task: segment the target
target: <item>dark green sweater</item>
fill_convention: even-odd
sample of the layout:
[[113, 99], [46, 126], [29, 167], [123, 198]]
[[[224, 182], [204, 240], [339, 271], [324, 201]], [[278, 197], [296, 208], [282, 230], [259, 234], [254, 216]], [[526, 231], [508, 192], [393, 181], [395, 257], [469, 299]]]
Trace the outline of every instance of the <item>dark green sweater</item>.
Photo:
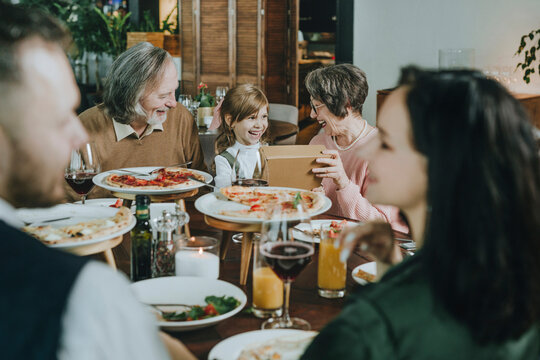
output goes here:
[[435, 304], [433, 296], [427, 284], [427, 280], [420, 270], [420, 261], [421, 251], [390, 270], [379, 283], [360, 288], [350, 296], [348, 303], [342, 312], [322, 330], [305, 352], [302, 359], [363, 359], [378, 360], [401, 359], [427, 360], [446, 359], [450, 360], [467, 359], [505, 360], [514, 359], [540, 359], [540, 330], [536, 327], [530, 330], [519, 339], [501, 344], [481, 346], [473, 341], [468, 329], [449, 315], [445, 310]]

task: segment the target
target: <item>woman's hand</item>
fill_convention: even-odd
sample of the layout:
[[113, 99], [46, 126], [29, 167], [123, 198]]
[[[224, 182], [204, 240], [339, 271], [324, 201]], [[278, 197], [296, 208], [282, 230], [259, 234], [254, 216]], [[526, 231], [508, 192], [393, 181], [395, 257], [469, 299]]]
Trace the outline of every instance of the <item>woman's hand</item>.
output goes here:
[[334, 150], [325, 150], [321, 152], [332, 156], [329, 158], [317, 158], [315, 162], [328, 166], [317, 168], [313, 168], [312, 172], [316, 174], [317, 177], [326, 178], [331, 178], [336, 185], [338, 190], [342, 189], [348, 185], [350, 181], [343, 167], [338, 151]]
[[325, 191], [323, 186], [319, 186], [319, 187], [314, 188], [310, 191], [314, 192], [323, 193], [324, 195]]
[[392, 229], [387, 222], [371, 222], [361, 225], [344, 229], [339, 239], [342, 250], [340, 256], [341, 260], [345, 261], [357, 245], [361, 251], [365, 251], [369, 253], [379, 262], [388, 265], [393, 265], [401, 262], [403, 258], [398, 244], [395, 242]]

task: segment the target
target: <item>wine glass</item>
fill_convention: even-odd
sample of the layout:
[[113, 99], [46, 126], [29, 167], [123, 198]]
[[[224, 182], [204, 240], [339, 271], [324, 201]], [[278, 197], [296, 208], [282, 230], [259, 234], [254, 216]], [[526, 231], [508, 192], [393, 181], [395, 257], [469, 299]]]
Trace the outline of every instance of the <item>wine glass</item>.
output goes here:
[[[235, 185], [251, 187], [262, 186], [268, 186], [266, 167], [266, 159], [260, 153], [259, 149], [251, 149], [240, 149], [236, 155], [232, 166], [231, 177], [231, 184]], [[231, 236], [234, 243], [240, 243], [243, 237], [242, 233], [237, 233]], [[258, 236], [258, 234], [254, 234], [254, 236]]]
[[266, 167], [266, 159], [261, 154], [259, 150], [255, 148], [251, 149], [240, 149], [237, 153], [234, 160], [231, 173], [231, 184], [236, 185], [252, 187], [259, 186], [268, 186]]
[[218, 102], [222, 100], [225, 96], [228, 90], [228, 87], [226, 86], [217, 86], [216, 89], [216, 97]]
[[191, 95], [187, 94], [180, 94], [178, 100], [178, 102], [182, 104], [186, 109], [189, 109], [192, 100]]
[[[260, 253], [261, 255], [279, 278], [283, 281], [284, 291], [284, 296], [282, 316], [270, 318], [262, 324], [262, 329], [294, 329], [309, 330], [311, 327], [307, 321], [299, 318], [291, 318], [289, 314], [289, 301], [291, 284], [303, 269], [309, 264], [314, 253], [314, 249], [312, 244], [296, 240], [293, 236], [293, 225], [285, 219], [281, 211], [281, 205], [275, 205], [271, 211], [270, 220], [264, 221], [261, 226], [261, 240]], [[303, 228], [306, 228], [308, 233], [312, 234], [311, 224], [308, 217], [306, 217], [302, 211], [303, 205], [301, 202], [297, 205], [300, 213], [303, 224]]]
[[101, 165], [93, 143], [87, 143], [79, 149], [72, 150], [69, 164], [65, 170], [65, 179], [72, 189], [81, 196], [81, 200], [82, 204], [85, 204], [87, 194], [91, 191], [94, 186], [92, 179], [96, 175], [101, 171]]

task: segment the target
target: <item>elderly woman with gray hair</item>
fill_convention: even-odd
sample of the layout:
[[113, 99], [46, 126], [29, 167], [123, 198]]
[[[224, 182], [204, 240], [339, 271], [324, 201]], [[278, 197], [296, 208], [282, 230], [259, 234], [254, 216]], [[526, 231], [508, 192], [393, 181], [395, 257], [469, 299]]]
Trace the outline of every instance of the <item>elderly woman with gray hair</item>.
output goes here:
[[332, 201], [332, 206], [328, 213], [362, 221], [378, 219], [389, 222], [394, 230], [408, 232], [408, 228], [400, 219], [398, 208], [393, 207], [373, 205], [364, 196], [369, 182], [374, 182], [378, 180], [369, 177], [368, 163], [355, 155], [360, 148], [377, 134], [377, 129], [369, 125], [362, 115], [362, 108], [368, 93], [368, 86], [365, 73], [356, 66], [349, 64], [342, 64], [317, 69], [308, 74], [305, 81], [306, 87], [310, 95], [311, 112], [310, 116], [319, 122], [325, 132], [315, 136], [309, 144], [325, 145], [326, 149], [323, 153], [332, 156], [328, 158], [319, 158], [316, 162], [323, 166], [311, 170], [322, 179], [322, 189], [316, 189], [324, 192]]
[[[118, 168], [144, 166], [168, 166], [192, 161], [192, 168], [206, 170], [198, 135], [198, 130], [189, 111], [175, 101], [175, 91], [178, 86], [177, 71], [170, 55], [164, 50], [147, 43], [139, 43], [120, 55], [114, 62], [110, 68], [104, 88], [103, 103], [89, 109], [80, 115], [80, 119], [90, 136], [90, 140], [94, 142], [104, 171]], [[90, 195], [96, 197], [109, 196], [108, 192], [102, 189], [95, 189]], [[78, 198], [73, 191], [68, 190], [70, 199]]]

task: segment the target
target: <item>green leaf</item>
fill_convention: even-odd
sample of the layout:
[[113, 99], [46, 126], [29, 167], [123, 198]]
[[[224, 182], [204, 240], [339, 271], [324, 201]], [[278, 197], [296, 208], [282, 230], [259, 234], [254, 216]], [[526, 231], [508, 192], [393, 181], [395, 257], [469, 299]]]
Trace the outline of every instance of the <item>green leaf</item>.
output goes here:
[[240, 301], [235, 298], [230, 296], [229, 297], [221, 296], [223, 297], [212, 296], [208, 296], [204, 299], [208, 304], [212, 304], [216, 310], [219, 314], [223, 314], [228, 312], [234, 309], [240, 305]]
[[301, 196], [300, 192], [297, 192], [294, 199], [293, 206], [296, 210], [297, 208], [297, 207], [301, 200]]
[[192, 320], [196, 320], [206, 315], [205, 314], [203, 307], [199, 306], [195, 306], [187, 313], [187, 317], [191, 318]]

